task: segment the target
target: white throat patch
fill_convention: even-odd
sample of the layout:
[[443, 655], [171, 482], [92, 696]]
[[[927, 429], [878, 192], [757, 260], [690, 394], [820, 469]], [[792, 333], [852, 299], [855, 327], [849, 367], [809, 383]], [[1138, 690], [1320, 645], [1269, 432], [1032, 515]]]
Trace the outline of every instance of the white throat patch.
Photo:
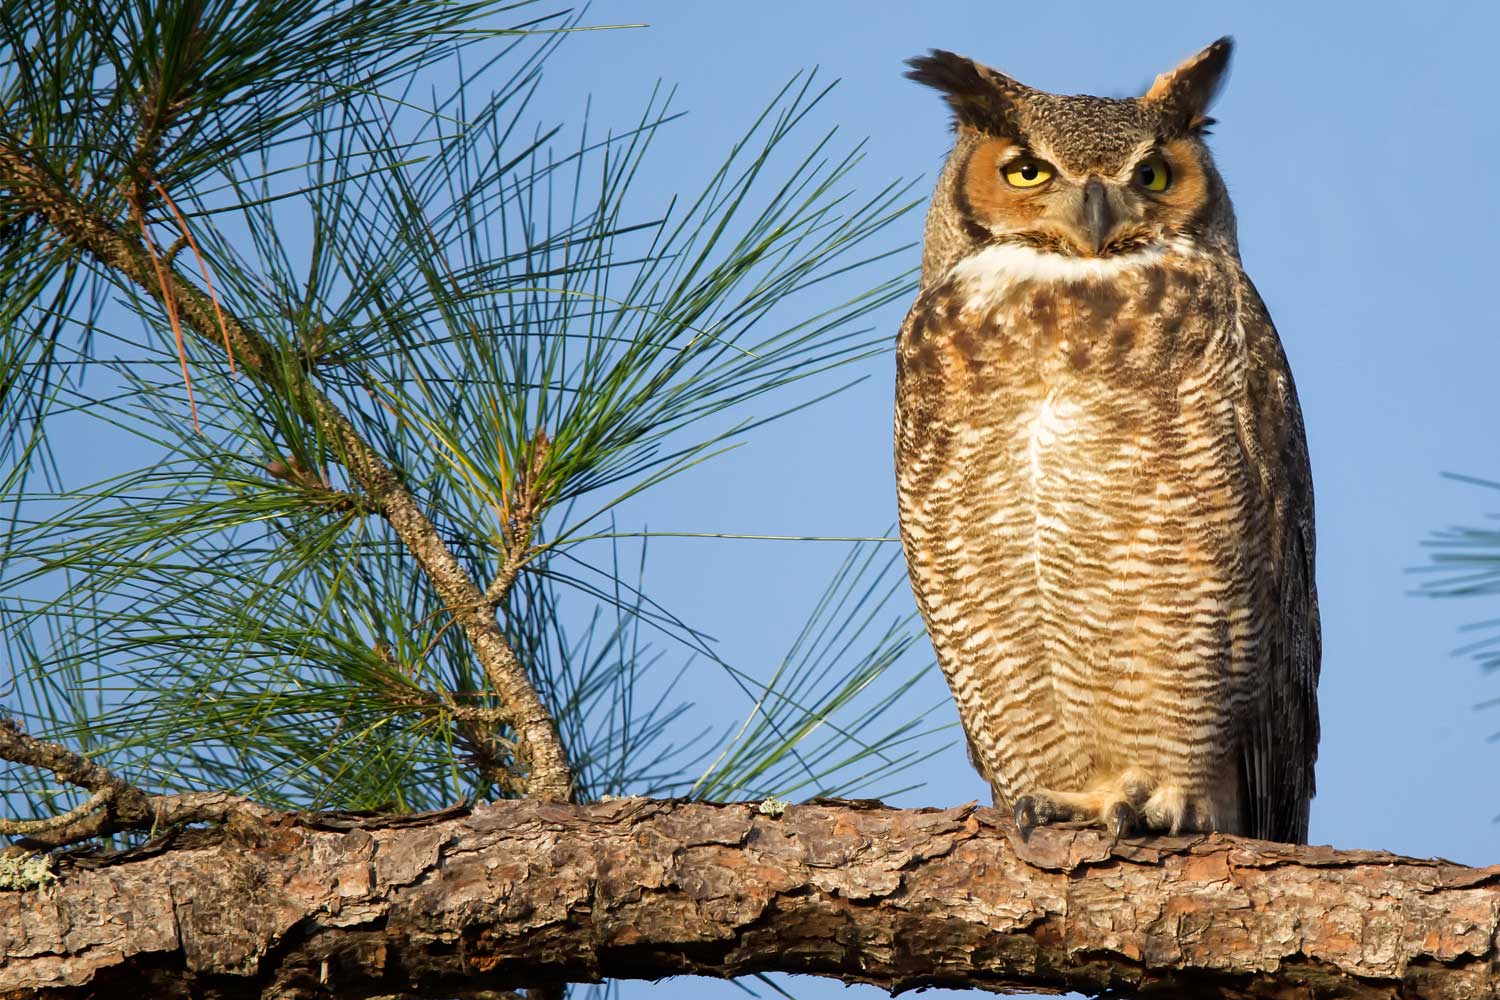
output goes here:
[[[1074, 257], [1045, 251], [1019, 244], [995, 244], [984, 248], [953, 266], [947, 280], [966, 286], [971, 297], [983, 299], [1000, 294], [1016, 284], [1033, 283], [1076, 282], [1111, 279], [1130, 271], [1162, 261], [1168, 256], [1168, 251], [1157, 246], [1105, 257]], [[1180, 253], [1187, 249], [1173, 246], [1171, 252]]]

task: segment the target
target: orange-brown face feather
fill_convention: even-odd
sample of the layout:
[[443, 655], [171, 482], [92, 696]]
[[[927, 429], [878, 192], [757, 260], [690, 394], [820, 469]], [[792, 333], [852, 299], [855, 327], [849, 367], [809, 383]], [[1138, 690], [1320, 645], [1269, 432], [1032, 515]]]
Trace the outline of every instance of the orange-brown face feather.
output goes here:
[[1008, 227], [1022, 229], [1037, 224], [1045, 210], [1045, 204], [1036, 198], [1037, 189], [1017, 189], [1004, 181], [1001, 167], [1023, 150], [1011, 139], [985, 137], [979, 139], [963, 168], [961, 192], [973, 217], [981, 221], [1004, 220]]
[[[1192, 233], [1205, 220], [1212, 193], [1199, 139], [1176, 137], [1158, 145], [1143, 137], [1136, 155], [1123, 161], [1120, 168], [1108, 175], [1075, 169], [1046, 157], [1044, 145], [1034, 152], [1016, 140], [972, 133], [956, 190], [959, 212], [978, 226], [989, 239], [1023, 243], [1072, 255], [1101, 256], [1130, 251]], [[1087, 183], [1096, 178], [1104, 189], [1110, 219], [1103, 247], [1096, 247], [1089, 229], [1084, 193]], [[1052, 175], [1035, 187], [1019, 187], [1007, 180], [1007, 171], [1022, 161], [1034, 162]], [[1158, 156], [1166, 165], [1169, 179], [1164, 191], [1149, 190], [1140, 177], [1140, 166]]]
[[1171, 171], [1172, 181], [1166, 190], [1157, 194], [1148, 204], [1142, 215], [1148, 222], [1173, 233], [1180, 232], [1193, 221], [1201, 217], [1210, 195], [1207, 175], [1201, 157], [1201, 143], [1194, 139], [1178, 138], [1162, 144], [1158, 152], [1166, 161]]

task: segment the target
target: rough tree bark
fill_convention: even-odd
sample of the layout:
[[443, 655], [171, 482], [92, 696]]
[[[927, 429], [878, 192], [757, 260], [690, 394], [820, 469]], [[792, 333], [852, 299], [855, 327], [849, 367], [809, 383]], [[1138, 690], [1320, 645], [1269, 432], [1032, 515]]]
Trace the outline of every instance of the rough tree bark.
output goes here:
[[118, 856], [64, 863], [58, 884], [0, 896], [0, 996], [317, 997], [388, 995], [469, 996], [525, 985], [694, 973], [719, 977], [774, 970], [809, 973], [900, 990], [926, 985], [1228, 997], [1494, 997], [1500, 984], [1500, 867], [1479, 869], [1372, 852], [1278, 845], [1221, 836], [1147, 839], [1113, 846], [1095, 831], [1041, 829], [1022, 845], [1006, 819], [989, 809], [901, 810], [861, 803], [796, 805], [770, 816], [751, 805], [720, 806], [634, 799], [589, 806], [519, 801], [398, 819], [242, 813], [218, 831], [191, 830]]

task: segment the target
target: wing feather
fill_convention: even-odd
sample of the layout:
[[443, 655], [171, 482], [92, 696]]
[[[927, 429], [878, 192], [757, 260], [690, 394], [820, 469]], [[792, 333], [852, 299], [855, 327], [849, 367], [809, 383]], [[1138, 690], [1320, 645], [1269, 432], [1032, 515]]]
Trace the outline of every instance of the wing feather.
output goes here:
[[1258, 472], [1275, 573], [1273, 593], [1277, 616], [1268, 632], [1265, 666], [1269, 673], [1260, 704], [1244, 730], [1241, 760], [1246, 813], [1251, 836], [1284, 842], [1306, 843], [1310, 803], [1315, 791], [1314, 772], [1319, 736], [1316, 689], [1320, 670], [1321, 636], [1315, 577], [1315, 539], [1313, 487], [1301, 409], [1282, 345], [1262, 300], [1247, 277], [1240, 275], [1238, 318], [1247, 358], [1245, 390], [1237, 404], [1242, 442]]

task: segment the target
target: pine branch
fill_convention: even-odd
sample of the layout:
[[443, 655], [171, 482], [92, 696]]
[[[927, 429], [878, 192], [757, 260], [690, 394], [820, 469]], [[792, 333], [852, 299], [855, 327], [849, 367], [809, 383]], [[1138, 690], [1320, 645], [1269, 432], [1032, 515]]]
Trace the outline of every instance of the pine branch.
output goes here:
[[[0, 187], [53, 227], [68, 242], [165, 305], [170, 302], [185, 327], [209, 346], [227, 345], [240, 366], [268, 386], [297, 396], [287, 401], [312, 412], [348, 470], [418, 562], [468, 640], [505, 710], [529, 769], [523, 783], [527, 794], [547, 800], [566, 800], [572, 795], [572, 778], [556, 726], [507, 641], [481, 588], [471, 579], [398, 474], [364, 438], [342, 411], [305, 376], [278, 364], [274, 350], [258, 333], [219, 308], [175, 269], [153, 258], [147, 248], [77, 201], [61, 184], [32, 165], [18, 148], [0, 144]], [[158, 279], [158, 269], [164, 275], [165, 291]]]
[[1478, 869], [1375, 852], [1281, 845], [1222, 836], [1141, 839], [1114, 846], [1095, 831], [1040, 829], [1022, 846], [1007, 819], [990, 809], [897, 810], [870, 803], [822, 803], [770, 809], [631, 799], [584, 807], [521, 800], [420, 817], [246, 813], [220, 831], [199, 831], [118, 855], [62, 860], [56, 884], [0, 896], [0, 992], [16, 995], [46, 987], [50, 996], [185, 994], [210, 986], [223, 995], [306, 998], [380, 994], [473, 997], [522, 986], [687, 974], [736, 976], [773, 971], [808, 973], [900, 990], [931, 986], [1209, 997], [1476, 998], [1500, 990], [1500, 868]]
[[6, 852], [47, 850], [122, 833], [169, 831], [181, 826], [202, 823], [265, 822], [272, 812], [242, 797], [220, 792], [199, 792], [151, 796], [97, 764], [53, 742], [36, 739], [24, 733], [14, 720], [0, 715], [0, 760], [46, 770], [64, 783], [79, 786], [95, 793], [85, 802], [66, 813], [38, 820], [22, 821], [0, 818], [0, 835], [20, 837], [19, 846]]
[[65, 813], [43, 819], [25, 821], [0, 818], [0, 835], [33, 837], [46, 847], [96, 837], [116, 829], [138, 826], [150, 819], [151, 811], [145, 794], [100, 766], [58, 744], [34, 739], [24, 733], [13, 719], [0, 714], [0, 759], [45, 770], [64, 783], [79, 786], [93, 793], [88, 800]]

